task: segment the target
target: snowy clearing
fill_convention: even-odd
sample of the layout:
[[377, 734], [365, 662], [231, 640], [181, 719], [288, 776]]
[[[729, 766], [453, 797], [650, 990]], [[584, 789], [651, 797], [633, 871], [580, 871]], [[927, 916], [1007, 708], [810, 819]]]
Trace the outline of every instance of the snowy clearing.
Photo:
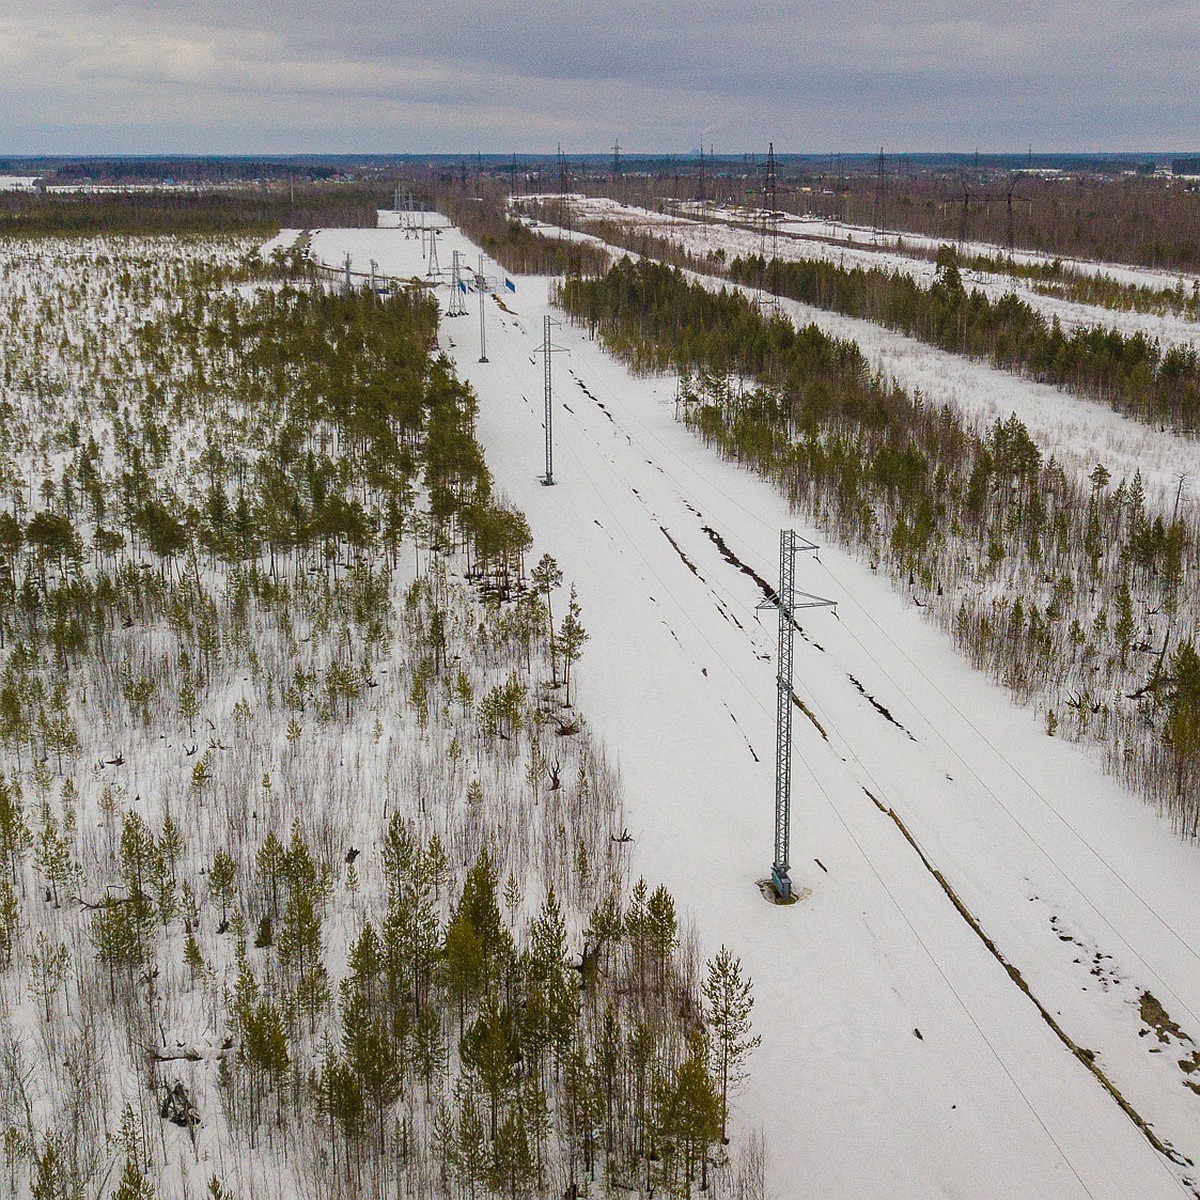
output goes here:
[[[636, 873], [663, 879], [697, 919], [703, 953], [735, 944], [756, 984], [756, 1022], [764, 1038], [738, 1118], [766, 1129], [777, 1193], [829, 1196], [1173, 1196], [1198, 1187], [1190, 1163], [1200, 1151], [1200, 1100], [1184, 1067], [1200, 1033], [1200, 867], [1196, 854], [1076, 747], [1045, 737], [1038, 722], [961, 662], [943, 637], [866, 565], [829, 547], [798, 565], [797, 586], [839, 601], [839, 610], [809, 615], [796, 657], [797, 690], [814, 717], [796, 722], [793, 877], [809, 894], [793, 909], [767, 906], [754, 886], [770, 865], [775, 623], [755, 615], [762, 592], [738, 563], [773, 581], [780, 526], [794, 523], [773, 488], [709, 453], [673, 419], [674, 379], [636, 379], [574, 327], [555, 329], [555, 488], [543, 488], [541, 334], [549, 281], [525, 278], [486, 309], [488, 363], [480, 363], [478, 296], [471, 296], [466, 320], [443, 322], [443, 344], [480, 396], [479, 432], [495, 476], [576, 581], [593, 640], [579, 676], [583, 703], [622, 768]], [[421, 275], [420, 242], [390, 230], [318, 230], [312, 252], [330, 267], [374, 258], [386, 273]], [[1103, 1072], [1174, 1156], [1156, 1151], [1086, 1063]], [[1097, 445], [1111, 416], [1080, 402], [1082, 430]], [[1044, 388], [1047, 430], [1070, 402]], [[1155, 999], [1189, 1041], [1154, 1026]], [[946, 366], [922, 346], [920, 356], [932, 381]], [[459, 250], [478, 251], [449, 231], [441, 253]], [[1043, 1014], [996, 957], [1018, 971]], [[1047, 1018], [1081, 1049], [1072, 1054]]]
[[[827, 335], [856, 341], [875, 370], [915, 395], [918, 391], [933, 405], [950, 404], [979, 429], [1016, 414], [1047, 457], [1052, 456], [1084, 479], [1101, 462], [1118, 478], [1130, 479], [1140, 470], [1150, 503], [1169, 513], [1183, 476], [1185, 498], [1190, 490], [1186, 482], [1196, 477], [1200, 462], [1195, 441], [1167, 429], [1155, 428], [1098, 403], [993, 367], [986, 363], [942, 350], [869, 321], [845, 316], [785, 298], [776, 298], [779, 308], [799, 324], [814, 324]], [[695, 278], [714, 290], [725, 287], [754, 295], [754, 289], [738, 286], [721, 277], [695, 274]], [[612, 246], [617, 257], [627, 252]], [[588, 239], [592, 236], [576, 233], [570, 236]]]
[[[606, 197], [571, 197], [571, 208], [580, 219], [607, 219], [668, 238], [700, 257], [720, 250], [729, 258], [759, 254], [763, 249], [762, 233], [749, 226], [762, 219], [753, 210], [716, 210], [716, 221], [682, 220], [672, 214], [622, 204]], [[1168, 346], [1193, 344], [1200, 339], [1200, 325], [1181, 316], [1119, 311], [1040, 294], [1028, 282], [1001, 274], [963, 269], [963, 280], [967, 287], [981, 289], [992, 301], [1013, 292], [1048, 319], [1057, 317], [1064, 328], [1099, 325], [1130, 334], [1140, 332]], [[840, 267], [899, 271], [929, 285], [937, 272], [934, 262], [886, 249], [889, 233], [879, 245], [871, 243], [869, 230], [857, 245], [813, 239], [832, 236], [829, 232], [814, 232], [810, 223], [784, 220], [779, 223], [778, 255], [785, 260], [813, 259], [837, 263]], [[1134, 278], [1124, 279], [1127, 269], [1107, 264], [1096, 271], [1121, 283], [1134, 282], [1144, 286], [1175, 287], [1183, 277], [1157, 273], [1150, 280], [1145, 272], [1132, 272]], [[928, 243], [927, 249], [935, 250], [946, 242], [903, 237], [904, 245]], [[964, 253], [1001, 253], [998, 247], [966, 246]], [[1192, 279], [1183, 278], [1184, 285], [1190, 288]]]

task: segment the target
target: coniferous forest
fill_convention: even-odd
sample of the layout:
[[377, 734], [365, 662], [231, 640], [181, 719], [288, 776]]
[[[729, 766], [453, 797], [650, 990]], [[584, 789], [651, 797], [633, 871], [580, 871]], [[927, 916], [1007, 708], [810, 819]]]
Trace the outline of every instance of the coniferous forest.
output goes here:
[[937, 279], [927, 287], [903, 271], [850, 268], [819, 260], [765, 262], [760, 258], [737, 259], [729, 265], [732, 280], [757, 285], [767, 278], [771, 291], [829, 310], [879, 323], [951, 352], [987, 359], [994, 365], [1108, 404], [1122, 413], [1156, 424], [1166, 422], [1186, 432], [1195, 432], [1200, 414], [1200, 361], [1193, 346], [1173, 346], [1164, 351], [1156, 341], [1141, 333], [1125, 334], [1114, 328], [1091, 324], [1065, 331], [1056, 319], [1049, 320], [1013, 293], [992, 301], [980, 290], [965, 287], [952, 247], [939, 251]]
[[754, 1047], [752, 986], [731, 950], [701, 963], [686, 918], [663, 886], [630, 878], [618, 772], [591, 735], [573, 683], [587, 667], [587, 618], [548, 548], [535, 548], [524, 516], [496, 493], [474, 428], [475, 398], [436, 350], [437, 307], [419, 291], [330, 293], [296, 260], [266, 264], [240, 239], [74, 238], [6, 242], [0, 498], [0, 1192], [43, 1200], [107, 1197], [407, 1196], [764, 1195], [763, 1147], [728, 1127], [728, 1106]]

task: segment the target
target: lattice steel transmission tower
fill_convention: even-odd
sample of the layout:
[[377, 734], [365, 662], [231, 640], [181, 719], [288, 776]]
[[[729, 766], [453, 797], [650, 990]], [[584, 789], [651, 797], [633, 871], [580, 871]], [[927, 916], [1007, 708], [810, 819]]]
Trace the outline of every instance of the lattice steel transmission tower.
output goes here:
[[428, 230], [429, 245], [426, 274], [427, 278], [437, 278], [441, 274], [438, 258], [437, 241], [438, 229], [434, 226], [430, 226]]
[[552, 354], [563, 350], [551, 344], [551, 327], [560, 324], [547, 315], [544, 319], [544, 335], [542, 348], [535, 352], [543, 355], [544, 363], [544, 393], [545, 473], [541, 480], [544, 486], [554, 485], [553, 468], [552, 368]]
[[885, 231], [885, 213], [886, 183], [884, 149], [881, 145], [878, 162], [874, 201], [874, 234], [876, 243], [882, 237]]
[[452, 257], [451, 284], [451, 299], [446, 313], [447, 317], [457, 317], [466, 315], [465, 295], [466, 287], [462, 274], [460, 263], [461, 253], [455, 250]]
[[795, 612], [801, 609], [833, 606], [837, 603], [801, 591], [799, 601], [794, 587], [796, 551], [817, 551], [819, 547], [788, 528], [780, 533], [780, 583], [776, 597], [759, 605], [759, 609], [778, 609], [777, 702], [774, 857], [770, 881], [779, 903], [792, 900], [792, 885], [789, 874], [790, 860], [791, 765], [793, 690], [792, 684]]
[[777, 201], [778, 187], [776, 165], [772, 142], [769, 147], [762, 198], [761, 219], [760, 256], [764, 263], [764, 278], [760, 279], [760, 292], [766, 289], [766, 298], [760, 296], [760, 307], [775, 310], [778, 306], [777, 266], [778, 254], [778, 212]]

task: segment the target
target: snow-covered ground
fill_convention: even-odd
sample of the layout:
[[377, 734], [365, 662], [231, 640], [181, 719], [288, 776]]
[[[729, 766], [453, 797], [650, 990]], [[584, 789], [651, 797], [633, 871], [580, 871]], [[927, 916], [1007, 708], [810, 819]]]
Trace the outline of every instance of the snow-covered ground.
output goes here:
[[[931, 254], [949, 240], [896, 230], [876, 231], [868, 227], [846, 223], [810, 214], [795, 216], [785, 215], [779, 230], [792, 236], [835, 240], [850, 245], [858, 244], [873, 247], [894, 247]], [[1189, 289], [1200, 277], [1193, 274], [1164, 271], [1140, 266], [1095, 261], [1035, 251], [1016, 250], [1011, 254], [1014, 260], [1022, 265], [1045, 266], [1058, 262], [1079, 274], [1108, 277], [1117, 282], [1157, 289], [1172, 289], [1181, 282]], [[708, 205], [699, 211], [699, 206], [691, 205], [697, 217], [714, 217], [719, 220], [744, 222], [754, 211], [742, 208], [724, 208]], [[1010, 254], [1007, 247], [993, 243], [968, 241], [963, 243], [963, 254], [968, 257], [991, 257]], [[680, 206], [686, 212], [689, 206]]]
[[274, 253], [290, 250], [299, 242], [303, 235], [303, 230], [287, 228], [281, 230], [273, 237], [259, 247], [260, 256], [265, 259], [269, 258]]
[[[829, 336], [855, 340], [874, 369], [915, 395], [918, 391], [930, 404], [954, 406], [968, 422], [982, 428], [1016, 413], [1046, 456], [1054, 455], [1063, 466], [1085, 479], [1099, 462], [1105, 464], [1116, 481], [1141, 472], [1149, 502], [1168, 512], [1173, 507], [1182, 477], [1187, 497], [1200, 469], [1200, 454], [1194, 439], [1123, 416], [1105, 405], [1029, 380], [986, 363], [932, 347], [916, 339], [865, 320], [845, 316], [788, 299], [778, 299], [779, 307], [799, 323], [814, 324]], [[736, 286], [718, 276], [693, 276], [713, 288]], [[728, 256], [746, 251], [726, 244]], [[573, 238], [596, 240], [589, 235], [571, 232]], [[717, 233], [742, 234], [710, 226]], [[753, 295], [753, 289], [739, 289]]]
[[31, 190], [39, 176], [26, 176], [0, 175], [0, 191], [22, 191]]
[[[762, 252], [762, 232], [743, 226], [755, 218], [748, 210], [714, 210], [715, 220], [694, 220], [623, 204], [610, 198], [575, 196], [570, 201], [578, 219], [605, 219], [619, 222], [671, 239], [699, 257], [721, 249], [729, 259]], [[969, 288], [979, 288], [993, 301], [1012, 291], [1048, 319], [1057, 317], [1064, 328], [1097, 325], [1116, 328], [1127, 334], [1140, 332], [1167, 345], [1188, 345], [1200, 341], [1200, 325], [1180, 315], [1116, 311], [1038, 293], [1029, 282], [998, 273], [965, 270], [962, 277]], [[831, 228], [819, 222], [784, 220], [779, 223], [778, 255], [785, 260], [813, 259], [833, 262], [848, 269], [859, 267], [903, 272], [927, 284], [933, 281], [937, 267], [929, 260], [886, 249], [899, 235], [886, 234], [879, 245], [873, 245], [867, 230], [850, 245], [845, 242], [845, 226], [838, 244], [819, 239], [831, 236]], [[1136, 282], [1145, 286], [1172, 288], [1182, 280], [1190, 290], [1194, 279], [1163, 273], [1149, 273], [1110, 264], [1096, 264], [1094, 273], [1106, 275], [1121, 283]], [[936, 249], [940, 243], [931, 239], [916, 239], [903, 235], [903, 245]], [[966, 252], [984, 254], [1002, 253], [998, 247], [968, 246]]]
[[[793, 875], [805, 898], [790, 909], [767, 905], [756, 887], [771, 859], [774, 729], [774, 618], [755, 613], [763, 594], [739, 562], [771, 581], [777, 572], [779, 528], [797, 524], [771, 486], [714, 456], [673, 419], [674, 379], [636, 379], [570, 325], [555, 331], [555, 487], [543, 487], [541, 332], [549, 281], [518, 278], [516, 292], [486, 299], [488, 363], [480, 363], [478, 296], [466, 318], [443, 323], [442, 343], [480, 395], [479, 429], [493, 474], [577, 584], [590, 639], [578, 672], [585, 707], [622, 769], [636, 873], [665, 882], [695, 917], [704, 954], [730, 944], [755, 978], [757, 1027], [764, 1037], [735, 1121], [766, 1129], [778, 1197], [1168, 1197], [1199, 1188], [1190, 1161], [1200, 1153], [1200, 1098], [1183, 1069], [1200, 1029], [1200, 857], [1075, 746], [1046, 737], [1040, 724], [964, 665], [913, 605], [860, 562], [829, 547], [798, 565], [798, 587], [838, 600], [838, 610], [807, 613], [796, 654], [796, 687], [815, 719], [796, 713]], [[423, 275], [420, 240], [383, 230], [318, 230], [312, 251], [330, 266], [376, 259], [382, 272]], [[1156, 1150], [1083, 1061], [1089, 1057], [1177, 1159]], [[440, 252], [477, 249], [450, 230]], [[1177, 1037], [1156, 1014], [1149, 993], [1181, 1030]], [[1019, 972], [1038, 1004], [1021, 990], [997, 955]], [[1059, 414], [1070, 404], [1051, 392], [1042, 402]], [[1072, 1054], [1050, 1022], [1082, 1049]]]

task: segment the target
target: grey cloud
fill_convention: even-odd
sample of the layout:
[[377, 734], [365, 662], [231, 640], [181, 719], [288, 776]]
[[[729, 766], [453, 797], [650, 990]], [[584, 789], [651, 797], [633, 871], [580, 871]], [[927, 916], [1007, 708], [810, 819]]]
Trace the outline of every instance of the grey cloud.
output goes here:
[[[608, 0], [556, 10], [530, 0], [499, 4], [441, 0], [405, 7], [376, 0], [352, 0], [345, 7], [295, 0], [265, 6], [198, 0], [128, 0], [124, 3], [0, 0], [0, 151], [108, 148], [151, 128], [209, 150], [272, 149], [538, 149], [561, 135], [598, 150], [614, 137], [648, 151], [691, 146], [700, 132], [719, 132], [740, 149], [772, 138], [786, 149], [864, 148], [883, 140], [910, 148], [1013, 148], [1031, 141], [1046, 149], [1186, 145], [1200, 124], [1195, 75], [1200, 46], [1193, 3], [1150, 3], [1137, 8], [1110, 0], [956, 0], [813, 0], [806, 4], [768, 0], [746, 3]], [[76, 128], [78, 145], [36, 145], [38, 137], [58, 140]]]

